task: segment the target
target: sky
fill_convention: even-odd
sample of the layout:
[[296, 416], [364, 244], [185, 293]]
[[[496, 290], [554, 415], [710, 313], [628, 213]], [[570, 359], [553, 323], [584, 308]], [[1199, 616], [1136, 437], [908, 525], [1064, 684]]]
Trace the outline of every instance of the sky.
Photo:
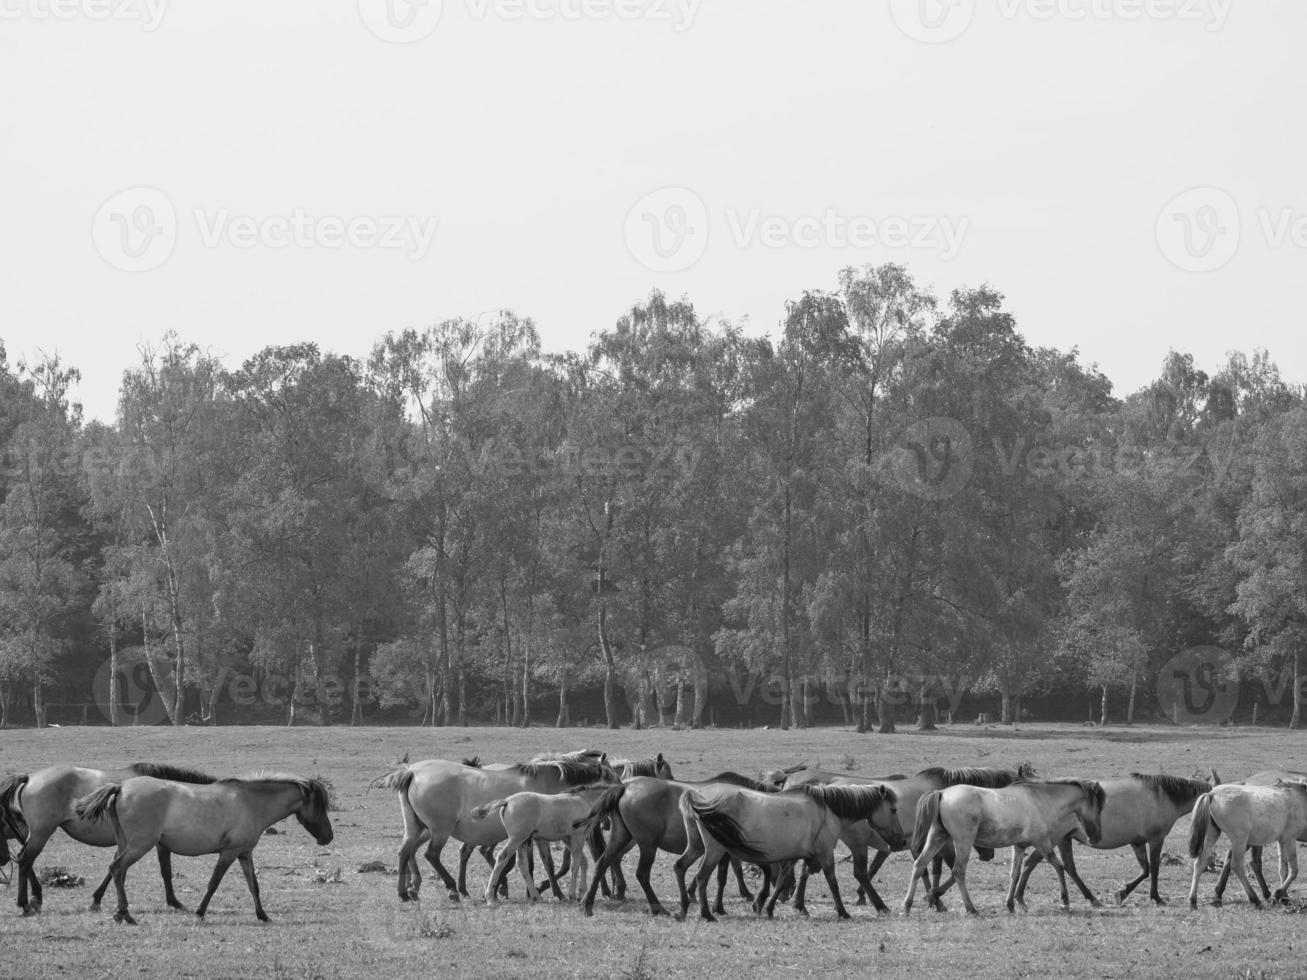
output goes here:
[[1210, 372], [1233, 350], [1269, 349], [1288, 382], [1307, 382], [1307, 343], [1299, 299], [1307, 253], [1306, 3], [1284, 0], [970, 0], [128, 0], [0, 0], [0, 332], [11, 362], [56, 353], [83, 373], [78, 393], [88, 417], [112, 421], [121, 374], [169, 330], [236, 365], [266, 345], [307, 341], [360, 357], [386, 332], [507, 309], [535, 320], [547, 350], [578, 349], [656, 287], [752, 334], [775, 332], [788, 299], [835, 286], [840, 268], [896, 261], [941, 295], [987, 282], [1002, 293], [1030, 345], [1077, 349], [1126, 395], [1152, 380], [1170, 348], [1188, 352]]

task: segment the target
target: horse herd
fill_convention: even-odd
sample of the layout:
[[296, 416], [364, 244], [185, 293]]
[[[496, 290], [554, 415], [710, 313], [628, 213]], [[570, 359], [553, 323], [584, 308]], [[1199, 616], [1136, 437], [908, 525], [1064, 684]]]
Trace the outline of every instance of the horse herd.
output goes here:
[[[770, 917], [781, 899], [804, 915], [807, 879], [818, 868], [824, 875], [839, 917], [849, 918], [835, 873], [837, 844], [849, 849], [861, 904], [888, 911], [872, 881], [889, 854], [908, 849], [914, 857], [901, 912], [908, 914], [920, 885], [933, 908], [955, 883], [967, 912], [977, 912], [966, 885], [970, 856], [991, 861], [997, 848], [1013, 848], [1006, 908], [1016, 910], [1035, 865], [1046, 859], [1058, 874], [1062, 907], [1069, 908], [1067, 875], [1094, 907], [1102, 904], [1076, 872], [1073, 841], [1099, 850], [1131, 846], [1141, 871], [1114, 895], [1119, 904], [1147, 879], [1156, 904], [1163, 842], [1179, 817], [1192, 812], [1190, 906], [1196, 905], [1199, 880], [1222, 832], [1232, 844], [1214, 894], [1218, 906], [1232, 868], [1254, 906], [1272, 897], [1261, 871], [1261, 847], [1278, 844], [1281, 881], [1273, 897], [1283, 901], [1297, 874], [1296, 844], [1307, 837], [1307, 774], [1283, 770], [1262, 771], [1238, 783], [1139, 773], [1112, 779], [1041, 779], [1025, 764], [1016, 769], [928, 767], [910, 776], [865, 777], [802, 765], [749, 776], [727, 771], [698, 781], [677, 780], [661, 754], [647, 760], [610, 760], [605, 753], [589, 750], [541, 756], [527, 763], [484, 764], [478, 759], [405, 761], [371, 785], [396, 792], [403, 821], [397, 884], [400, 901], [417, 900], [422, 878], [416, 856], [420, 848], [453, 900], [468, 896], [465, 868], [478, 849], [493, 867], [483, 895], [492, 906], [507, 890], [505, 875], [516, 863], [532, 901], [547, 887], [561, 900], [560, 880], [570, 871], [569, 897], [591, 916], [597, 893], [624, 898], [623, 855], [638, 848], [636, 875], [652, 915], [666, 914], [649, 877], [658, 851], [672, 853], [682, 919], [696, 896], [704, 920], [723, 912], [723, 893], [732, 868], [742, 897]], [[133, 923], [125, 891], [125, 872], [151, 849], [156, 850], [168, 906], [181, 909], [172, 887], [171, 854], [218, 856], [197, 916], [202, 917], [229, 866], [239, 860], [259, 919], [267, 922], [251, 853], [269, 826], [293, 814], [321, 846], [333, 841], [328, 788], [317, 779], [275, 773], [225, 780], [176, 766], [138, 763], [119, 771], [57, 766], [0, 781], [0, 865], [17, 864], [19, 906], [26, 916], [40, 911], [43, 895], [33, 865], [56, 828], [85, 844], [117, 847], [108, 872], [92, 895], [96, 910], [111, 880], [117, 891], [116, 922]], [[440, 859], [451, 838], [461, 843], [457, 880]], [[761, 868], [762, 886], [755, 896], [744, 881], [743, 862]], [[535, 845], [548, 875], [538, 886], [531, 872]], [[1245, 852], [1250, 848], [1260, 894], [1248, 881]], [[555, 871], [549, 843], [563, 843], [563, 866]], [[587, 850], [596, 862], [587, 886]], [[710, 908], [708, 892], [716, 871], [716, 896]]]

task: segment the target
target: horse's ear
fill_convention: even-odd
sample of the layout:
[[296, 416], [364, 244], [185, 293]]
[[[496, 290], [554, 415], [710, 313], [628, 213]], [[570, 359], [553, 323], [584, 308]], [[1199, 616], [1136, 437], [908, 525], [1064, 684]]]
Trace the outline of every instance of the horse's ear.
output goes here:
[[1210, 770], [1211, 784], [1213, 787], [1221, 785], [1221, 780], [1217, 772], [1213, 766]]
[[661, 763], [664, 761], [663, 756], [663, 755], [660, 751], [657, 755], [657, 762]]

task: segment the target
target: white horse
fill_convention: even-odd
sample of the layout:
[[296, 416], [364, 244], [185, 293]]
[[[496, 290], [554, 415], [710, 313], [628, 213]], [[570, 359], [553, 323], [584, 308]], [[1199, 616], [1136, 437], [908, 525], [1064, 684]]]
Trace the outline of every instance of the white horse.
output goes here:
[[1262, 901], [1249, 882], [1245, 865], [1245, 851], [1249, 846], [1261, 847], [1274, 842], [1279, 845], [1281, 884], [1274, 892], [1273, 899], [1279, 901], [1284, 899], [1298, 872], [1297, 841], [1307, 833], [1307, 784], [1294, 781], [1278, 781], [1272, 786], [1256, 786], [1232, 784], [1221, 785], [1201, 797], [1195, 805], [1188, 852], [1194, 860], [1189, 905], [1196, 908], [1198, 884], [1221, 832], [1227, 833], [1232, 840], [1229, 861], [1254, 906], [1261, 907]]
[[966, 887], [966, 868], [973, 847], [1013, 847], [1012, 864], [1006, 907], [1012, 913], [1023, 857], [1027, 848], [1034, 846], [1058, 873], [1063, 908], [1070, 908], [1063, 863], [1056, 853], [1056, 845], [1069, 835], [1084, 843], [1095, 844], [1101, 839], [1100, 820], [1105, 794], [1099, 783], [1086, 780], [1068, 779], [1045, 781], [1021, 781], [999, 789], [960, 785], [927, 794], [918, 803], [912, 849], [916, 856], [909, 888], [902, 907], [903, 914], [910, 912], [918, 880], [933, 858], [952, 841], [956, 855], [952, 877], [934, 892], [941, 895], [955, 880], [968, 913], [977, 913]]
[[482, 820], [497, 812], [508, 840], [500, 851], [485, 889], [485, 900], [488, 905], [495, 905], [500, 882], [514, 856], [532, 901], [539, 900], [539, 893], [529, 869], [528, 858], [532, 842], [564, 842], [572, 857], [568, 898], [576, 902], [579, 878], [581, 888], [585, 887], [588, 864], [585, 847], [588, 831], [586, 824], [594, 799], [609, 788], [603, 786], [559, 794], [544, 794], [526, 791], [476, 807], [470, 814], [475, 820]]

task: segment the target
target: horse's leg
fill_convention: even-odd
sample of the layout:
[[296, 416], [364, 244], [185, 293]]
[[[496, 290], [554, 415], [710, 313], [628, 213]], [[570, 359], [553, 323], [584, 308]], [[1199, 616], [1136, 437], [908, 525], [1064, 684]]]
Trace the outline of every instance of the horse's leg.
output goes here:
[[747, 901], [753, 900], [753, 895], [747, 885], [744, 875], [742, 862], [731, 855], [728, 860], [737, 882], [739, 897]]
[[774, 884], [785, 873], [782, 869], [779, 876], [775, 870], [779, 865], [763, 864], [761, 868], [763, 879], [763, 883], [758, 893], [754, 895], [751, 905], [753, 912], [757, 915], [761, 914], [766, 904], [766, 900]]
[[1014, 898], [1016, 903], [1025, 909], [1024, 895], [1028, 881], [1034, 869], [1043, 859], [1042, 854], [1036, 849], [1032, 849], [1025, 857], [1023, 867], [1018, 881]]
[[196, 911], [197, 918], [202, 919], [205, 915], [210, 901], [230, 866], [236, 858], [236, 854], [224, 851], [220, 853], [205, 894]]
[[[1211, 824], [1204, 838], [1200, 852], [1194, 859], [1189, 897], [1189, 906], [1196, 909], [1199, 880], [1210, 858], [1216, 838], [1213, 832], [1216, 828]], [[1220, 896], [1219, 891], [1213, 904], [1220, 905]], [[1227, 859], [1227, 871], [1230, 863]]]
[[[541, 856], [541, 860], [546, 872], [546, 877], [542, 883], [549, 887], [558, 901], [562, 901], [564, 897], [558, 885], [559, 880], [570, 871], [572, 863], [572, 854], [565, 849], [561, 868], [555, 869], [550, 843], [542, 840], [536, 840], [536, 848]], [[537, 886], [538, 891], [543, 889]]]
[[[902, 903], [902, 914], [908, 914], [912, 906], [918, 882], [922, 877], [935, 853], [942, 849], [949, 841], [948, 833], [940, 827], [932, 827], [929, 832], [926, 843], [920, 855], [914, 860], [910, 882], [909, 889]], [[957, 867], [955, 863], [954, 874], [956, 875]]]
[[[602, 888], [606, 888], [603, 876], [612, 863], [633, 846], [633, 841], [625, 822], [614, 815], [611, 830], [603, 852], [598, 858], [583, 903], [583, 913], [587, 916], [593, 916], [593, 906], [596, 894]], [[647, 876], [641, 884], [645, 886], [646, 897], [651, 898], [650, 907], [651, 915], [664, 914], [665, 910], [658, 903], [651, 890], [645, 883]], [[648, 860], [651, 866], [653, 857]]]
[[[1218, 907], [1222, 905], [1224, 892], [1231, 872], [1232, 864], [1227, 853], [1227, 859], [1223, 864], [1219, 874], [1213, 900], [1213, 905]], [[1260, 864], [1260, 848], [1253, 847], [1253, 857], [1256, 864]]]
[[43, 891], [34, 869], [35, 860], [39, 857], [54, 827], [42, 835], [29, 829], [28, 839], [20, 850], [17, 858], [19, 882], [17, 905], [26, 917], [40, 912], [43, 902]]
[[459, 852], [459, 865], [457, 879], [457, 888], [460, 895], [464, 897], [470, 897], [466, 888], [466, 872], [469, 859], [476, 849], [475, 845], [462, 841]]
[[1263, 850], [1261, 846], [1253, 848], [1252, 861], [1254, 875], [1256, 878], [1260, 887], [1263, 898], [1269, 898], [1271, 893], [1263, 873], [1263, 864], [1262, 862]]
[[[804, 860], [802, 864], [802, 870], [795, 889], [792, 905], [796, 912], [806, 917], [810, 914], [806, 907], [806, 888], [808, 880], [813, 870], [819, 866], [815, 860]], [[778, 888], [777, 895], [781, 892]]]
[[724, 857], [724, 849], [714, 840], [705, 839], [701, 842], [704, 850], [704, 856], [696, 877], [699, 890], [699, 900], [702, 919], [710, 922], [717, 921], [709, 909], [708, 896], [708, 886], [713, 872], [718, 864]]
[[1280, 887], [1275, 890], [1274, 897], [1276, 902], [1286, 901], [1289, 888], [1298, 875], [1297, 847], [1297, 841], [1291, 838], [1287, 840], [1281, 839], [1278, 844], [1281, 881]]
[[156, 849], [160, 871], [164, 886], [166, 904], [173, 909], [185, 911], [184, 907], [176, 897], [173, 886], [173, 880], [171, 862], [171, 852], [161, 844], [157, 844]]
[[502, 880], [507, 871], [511, 870], [515, 863], [516, 851], [508, 846], [501, 849], [491, 870], [489, 879], [484, 890], [484, 900], [487, 905], [493, 905], [497, 902], [501, 889]]
[[255, 913], [258, 920], [265, 923], [270, 921], [261, 903], [260, 892], [252, 856], [252, 851], [247, 851], [238, 858], [255, 906]]
[[1066, 882], [1066, 871], [1062, 860], [1058, 855], [1056, 848], [1050, 841], [1040, 848], [1044, 851], [1044, 857], [1054, 868], [1058, 875], [1060, 899], [1064, 910], [1069, 911], [1069, 895]]
[[424, 855], [426, 859], [440, 877], [447, 890], [450, 899], [456, 902], [460, 900], [457, 883], [455, 879], [444, 866], [441, 860], [441, 853], [449, 837], [439, 837], [433, 832]]
[[[803, 911], [802, 904], [806, 889], [807, 881], [811, 873], [812, 867], [808, 861], [796, 862], [792, 874], [795, 880], [795, 885], [792, 904], [796, 911]], [[776, 890], [778, 894], [785, 883], [791, 876], [791, 872], [785, 872], [778, 879]]]
[[398, 851], [398, 876], [397, 887], [400, 900], [406, 902], [417, 898], [421, 878], [414, 857], [421, 842], [421, 837], [426, 828], [416, 821], [415, 816], [411, 828], [406, 818], [405, 834]]
[[966, 884], [966, 872], [971, 850], [970, 843], [964, 848], [960, 842], [955, 841], [955, 860], [952, 875], [963, 901], [966, 911], [970, 914], [979, 914], [970, 897]]
[[1015, 912], [1016, 897], [1018, 890], [1019, 881], [1025, 877], [1022, 871], [1022, 861], [1026, 847], [1018, 845], [1012, 847], [1012, 852], [1009, 888], [1006, 903], [1007, 910], [1011, 913]]
[[1158, 838], [1149, 842], [1148, 849], [1150, 884], [1150, 898], [1156, 905], [1166, 905], [1165, 901], [1160, 895], [1158, 888], [1161, 861], [1164, 838]]
[[[1134, 879], [1124, 885], [1116, 894], [1116, 898], [1118, 905], [1122, 904], [1136, 887], [1150, 876], [1150, 866], [1147, 849], [1144, 844], [1131, 844], [1134, 855], [1141, 868], [1141, 873]], [[1160, 902], [1156, 895], [1156, 878], [1154, 875], [1152, 888], [1154, 893], [1154, 901]], [[1160, 860], [1160, 849], [1158, 853]]]
[[853, 872], [855, 879], [859, 884], [859, 899], [858, 904], [863, 904], [869, 898], [874, 908], [877, 913], [889, 911], [887, 907], [872, 884], [867, 865], [867, 850], [865, 846], [859, 846], [851, 849], [853, 856]]
[[832, 852], [824, 855], [819, 859], [819, 863], [824, 873], [839, 919], [847, 919], [851, 917], [842, 900], [835, 872], [835, 864]]
[[91, 911], [98, 911], [103, 897], [113, 879], [112, 860], [103, 879], [93, 893], [90, 908]]
[[1233, 865], [1233, 872], [1243, 885], [1250, 901], [1255, 907], [1261, 908], [1263, 903], [1261, 897], [1252, 886], [1248, 878], [1245, 863], [1246, 837], [1242, 835], [1236, 836], [1237, 831], [1231, 834], [1231, 850], [1230, 861]]
[[1057, 844], [1057, 848], [1060, 853], [1061, 859], [1067, 873], [1093, 907], [1098, 908], [1102, 907], [1102, 903], [1080, 877], [1075, 865], [1073, 846], [1071, 839], [1067, 838]]
[[534, 880], [534, 875], [530, 868], [530, 859], [531, 843], [528, 839], [517, 843], [517, 847], [513, 847], [514, 841], [505, 844], [505, 850], [513, 849], [518, 855], [517, 865], [521, 872], [523, 879], [526, 884], [528, 895], [531, 902], [538, 902], [540, 898], [540, 891]]
[[730, 874], [729, 862], [726, 859], [718, 863], [717, 872], [717, 888], [715, 901], [713, 907], [714, 914], [721, 915], [726, 914], [724, 907], [724, 893], [726, 884]]
[[690, 898], [685, 881], [688, 870], [704, 852], [705, 845], [697, 829], [697, 825], [691, 826], [687, 819], [687, 841], [685, 850], [674, 863], [673, 868], [677, 880], [680, 903], [680, 909], [679, 918], [684, 920], [688, 913]]

